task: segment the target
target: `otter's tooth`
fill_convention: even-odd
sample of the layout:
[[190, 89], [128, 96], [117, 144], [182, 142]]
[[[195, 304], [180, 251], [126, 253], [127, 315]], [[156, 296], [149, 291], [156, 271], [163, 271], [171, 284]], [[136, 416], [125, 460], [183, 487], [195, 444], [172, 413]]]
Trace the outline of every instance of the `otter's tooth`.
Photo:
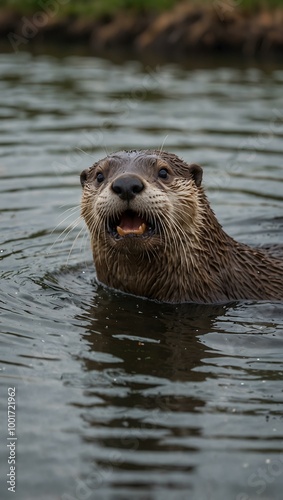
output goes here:
[[144, 234], [144, 233], [146, 230], [146, 225], [147, 224], [143, 223], [138, 227], [140, 228], [133, 230], [135, 229], [131, 230], [130, 229], [125, 231], [119, 226], [116, 228], [119, 235], [123, 237], [129, 234], [133, 234], [140, 235]]
[[119, 226], [117, 226], [117, 231], [120, 236], [125, 236], [127, 233]]
[[146, 225], [147, 224], [143, 223], [139, 226], [138, 232], [137, 230], [136, 234], [144, 234], [144, 233], [146, 230]]

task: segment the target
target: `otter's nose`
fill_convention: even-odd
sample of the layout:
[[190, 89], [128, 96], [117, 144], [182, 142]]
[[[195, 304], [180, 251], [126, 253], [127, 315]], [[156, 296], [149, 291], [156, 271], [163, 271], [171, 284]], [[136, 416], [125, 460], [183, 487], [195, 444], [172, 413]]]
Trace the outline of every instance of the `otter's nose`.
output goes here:
[[122, 175], [113, 181], [112, 186], [112, 190], [123, 200], [131, 200], [139, 193], [144, 189], [144, 185], [141, 179], [134, 175]]

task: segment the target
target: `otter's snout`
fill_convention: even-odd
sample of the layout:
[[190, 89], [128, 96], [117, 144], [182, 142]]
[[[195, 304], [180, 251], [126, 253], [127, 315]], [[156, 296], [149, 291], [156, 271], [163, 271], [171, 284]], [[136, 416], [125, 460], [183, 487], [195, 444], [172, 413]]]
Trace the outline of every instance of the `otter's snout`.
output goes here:
[[112, 184], [111, 187], [114, 193], [118, 195], [122, 200], [129, 200], [133, 199], [136, 195], [142, 191], [145, 187], [140, 177], [132, 174], [124, 174], [115, 179]]

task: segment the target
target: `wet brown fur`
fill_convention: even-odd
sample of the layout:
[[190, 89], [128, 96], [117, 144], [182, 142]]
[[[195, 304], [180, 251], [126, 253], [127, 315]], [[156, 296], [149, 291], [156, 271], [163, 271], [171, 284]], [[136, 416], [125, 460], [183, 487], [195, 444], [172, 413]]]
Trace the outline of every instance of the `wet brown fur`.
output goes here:
[[[255, 249], [234, 240], [223, 230], [210, 206], [201, 184], [201, 167], [187, 164], [175, 155], [166, 152], [145, 150], [115, 153], [98, 162], [82, 173], [83, 194], [81, 212], [90, 231], [94, 262], [99, 281], [113, 288], [136, 295], [167, 302], [191, 302], [210, 303], [242, 299], [283, 300], [283, 260], [274, 258], [263, 250]], [[135, 210], [140, 216], [155, 220], [157, 231], [153, 238], [127, 237], [117, 241], [107, 233], [106, 226], [109, 219], [127, 209]], [[126, 173], [133, 173], [141, 178], [146, 187], [130, 201], [121, 200], [111, 189], [112, 180]], [[158, 178], [159, 168], [166, 168], [169, 172], [169, 179], [165, 180]], [[105, 179], [100, 185], [96, 180], [97, 172], [103, 172]]]

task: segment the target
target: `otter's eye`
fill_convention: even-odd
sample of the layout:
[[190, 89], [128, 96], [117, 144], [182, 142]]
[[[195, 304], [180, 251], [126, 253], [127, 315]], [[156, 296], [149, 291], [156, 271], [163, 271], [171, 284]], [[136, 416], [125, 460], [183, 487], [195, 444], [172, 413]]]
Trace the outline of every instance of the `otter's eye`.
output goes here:
[[160, 169], [158, 173], [158, 177], [162, 178], [163, 179], [167, 179], [168, 177], [168, 172], [165, 168], [161, 168], [163, 169]]
[[105, 179], [103, 174], [101, 173], [103, 172], [98, 172], [96, 176], [96, 179], [98, 183], [102, 183], [104, 180]]

